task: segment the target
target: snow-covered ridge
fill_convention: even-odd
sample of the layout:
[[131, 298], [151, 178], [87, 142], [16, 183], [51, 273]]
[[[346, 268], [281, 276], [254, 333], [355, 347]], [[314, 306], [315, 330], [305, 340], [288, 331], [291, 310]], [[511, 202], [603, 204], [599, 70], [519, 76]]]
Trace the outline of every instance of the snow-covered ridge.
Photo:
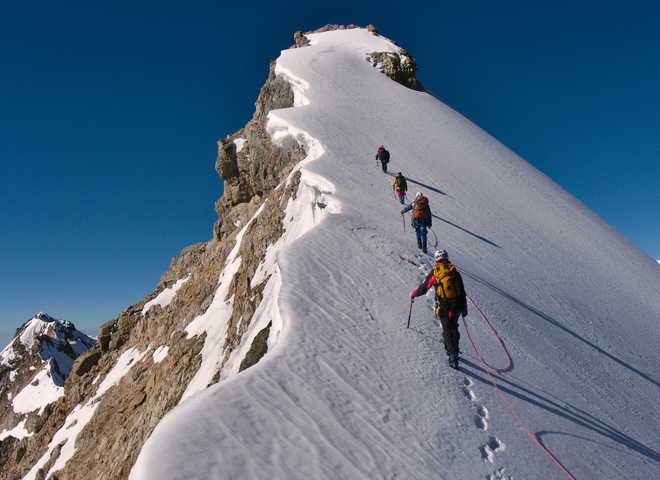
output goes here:
[[[310, 46], [282, 52], [275, 70], [294, 84], [298, 97], [293, 108], [270, 113], [269, 134], [282, 145], [294, 145], [293, 138], [313, 138], [323, 149], [323, 156], [302, 166], [302, 178], [311, 182], [305, 207], [326, 195], [336, 209], [288, 245], [273, 245], [254, 283], [278, 271], [279, 285], [265, 293], [263, 303], [279, 313], [283, 326], [274, 349], [256, 366], [190, 396], [164, 418], [142, 450], [130, 479], [277, 478], [377, 479], [394, 478], [567, 478], [561, 469], [528, 438], [495, 390], [461, 327], [462, 372], [447, 369], [440, 329], [433, 317], [432, 295], [410, 303], [409, 293], [433, 266], [432, 258], [420, 253], [392, 194], [392, 178], [373, 165], [376, 148], [384, 142], [392, 155], [390, 170], [403, 172], [412, 188], [428, 195], [434, 215], [432, 247], [445, 248], [463, 274], [468, 293], [489, 318], [513, 359], [510, 370], [493, 374], [505, 397], [530, 431], [575, 478], [660, 478], [660, 427], [655, 414], [659, 384], [656, 376], [660, 279], [654, 262], [536, 169], [431, 94], [406, 89], [383, 75], [365, 59], [368, 53], [387, 49], [389, 41], [358, 29], [310, 35]], [[501, 349], [471, 306], [467, 321], [483, 356], [494, 363], [501, 359]], [[287, 208], [286, 228], [293, 230], [310, 219]], [[407, 330], [405, 320], [410, 313], [413, 321]]]
[[[339, 208], [331, 196], [334, 189], [331, 183], [319, 176], [302, 172], [296, 200], [289, 199], [283, 221], [285, 232], [275, 243], [268, 246], [264, 260], [259, 266], [250, 283], [253, 289], [269, 277], [264, 289], [264, 296], [251, 321], [248, 333], [222, 369], [219, 378], [223, 380], [236, 374], [256, 334], [271, 324], [268, 345], [269, 352], [274, 346], [284, 325], [277, 306], [277, 299], [281, 282], [280, 273], [276, 263], [276, 255], [316, 225], [325, 214], [338, 212]], [[211, 305], [203, 314], [193, 320], [186, 329], [189, 338], [206, 333], [207, 338], [201, 353], [202, 365], [182, 396], [181, 401], [206, 388], [220, 369], [225, 352], [223, 346], [228, 333], [227, 323], [235, 304], [233, 296], [226, 300], [230, 286], [241, 265], [242, 260], [239, 254], [245, 232], [249, 230], [252, 222], [256, 221], [263, 213], [265, 201], [237, 235], [235, 244], [226, 261], [225, 267], [219, 279], [219, 285]], [[285, 123], [277, 121], [277, 111], [270, 111], [267, 130], [274, 144], [287, 151], [292, 151], [302, 144], [308, 156], [297, 164], [287, 178], [270, 195], [275, 195], [288, 185], [294, 175], [306, 164], [322, 156], [324, 151], [320, 143], [299, 129], [292, 129]]]

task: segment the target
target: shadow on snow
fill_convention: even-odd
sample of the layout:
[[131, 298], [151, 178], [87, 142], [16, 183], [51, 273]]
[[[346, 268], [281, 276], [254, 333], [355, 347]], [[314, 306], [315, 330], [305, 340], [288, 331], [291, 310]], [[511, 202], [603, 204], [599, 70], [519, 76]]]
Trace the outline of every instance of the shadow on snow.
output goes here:
[[436, 215], [432, 213], [432, 217], [437, 219], [462, 231], [482, 241], [497, 248], [503, 248], [495, 243], [489, 240], [455, 224]]
[[[545, 397], [531, 390], [495, 374], [494, 378], [499, 389], [502, 393], [528, 403], [572, 422], [580, 426], [612, 440], [660, 464], [660, 453], [605, 423], [592, 415], [561, 400], [552, 400], [550, 395]], [[471, 370], [461, 369], [462, 373], [476, 381], [489, 386], [493, 385], [482, 366], [473, 363], [463, 358], [461, 362], [462, 367], [469, 366]], [[569, 435], [561, 432], [540, 431], [534, 435], [541, 445], [545, 434]]]

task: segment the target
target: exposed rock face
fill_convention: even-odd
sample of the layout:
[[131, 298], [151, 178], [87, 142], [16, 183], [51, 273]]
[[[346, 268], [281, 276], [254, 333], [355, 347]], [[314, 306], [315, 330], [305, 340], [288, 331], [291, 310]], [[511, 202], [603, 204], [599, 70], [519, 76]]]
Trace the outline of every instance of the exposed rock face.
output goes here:
[[[269, 76], [258, 97], [253, 118], [243, 129], [218, 142], [216, 169], [224, 182], [224, 194], [214, 205], [219, 218], [214, 227], [213, 239], [187, 247], [171, 263], [170, 268], [161, 278], [154, 292], [101, 327], [96, 344], [76, 358], [64, 383], [63, 394], [40, 411], [29, 412], [24, 423], [29, 435], [21, 439], [7, 437], [0, 444], [0, 477], [9, 480], [28, 478], [117, 480], [126, 479], [144, 443], [162, 417], [179, 402], [204, 361], [201, 354], [207, 334], [190, 334], [185, 330], [212, 305], [230, 254], [240, 256], [240, 265], [232, 275], [224, 302], [234, 306], [228, 316], [216, 370], [210, 384], [226, 377], [230, 368], [240, 371], [257, 363], [267, 351], [268, 340], [273, 331], [273, 321], [254, 324], [253, 318], [262, 301], [268, 277], [256, 284], [252, 283], [269, 247], [285, 233], [284, 211], [290, 199], [296, 199], [301, 174], [292, 170], [307, 155], [302, 146], [294, 145], [286, 151], [274, 146], [266, 131], [267, 115], [272, 109], [293, 107], [293, 93], [288, 83], [274, 75], [275, 62], [271, 62]], [[0, 428], [6, 430], [15, 427], [22, 417], [5, 409], [0, 422]], [[297, 48], [309, 43], [307, 38], [300, 31], [295, 36]], [[393, 60], [389, 73], [411, 68]], [[0, 368], [0, 385], [5, 389], [8, 373]], [[327, 26], [318, 31], [356, 27]], [[80, 412], [89, 413], [84, 419]], [[238, 244], [238, 252], [231, 253]]]
[[272, 325], [272, 320], [264, 329], [260, 331], [258, 335], [254, 338], [250, 349], [240, 365], [239, 371], [242, 371], [257, 363], [265, 354], [267, 351], [267, 341]]
[[399, 49], [398, 53], [388, 52], [376, 52], [370, 53], [368, 60], [383, 73], [394, 80], [403, 85], [414, 90], [420, 90], [420, 86], [418, 81], [415, 77], [418, 67], [413, 58], [403, 49]]
[[214, 236], [216, 240], [221, 240], [235, 230], [238, 221], [243, 225], [261, 203], [263, 197], [287, 177], [294, 165], [306, 155], [302, 148], [295, 149], [293, 154], [276, 148], [271, 141], [266, 131], [267, 115], [272, 109], [292, 107], [294, 98], [289, 84], [274, 74], [275, 61], [271, 61], [269, 78], [262, 88], [256, 104], [256, 110], [251, 121], [241, 130], [225, 139], [219, 141], [218, 157], [216, 161], [216, 169], [224, 181], [224, 195], [216, 204], [215, 208], [219, 218], [214, 227]]

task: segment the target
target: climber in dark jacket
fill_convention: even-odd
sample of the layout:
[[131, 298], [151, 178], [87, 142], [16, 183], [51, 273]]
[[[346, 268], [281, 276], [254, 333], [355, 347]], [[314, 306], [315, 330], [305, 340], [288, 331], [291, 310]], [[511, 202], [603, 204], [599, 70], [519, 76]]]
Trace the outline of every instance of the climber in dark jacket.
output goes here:
[[387, 163], [388, 165], [390, 159], [390, 155], [388, 151], [383, 147], [385, 146], [382, 146], [378, 148], [378, 153], [376, 154], [376, 158], [377, 166], [379, 161], [381, 164], [382, 169], [383, 173], [387, 173]]

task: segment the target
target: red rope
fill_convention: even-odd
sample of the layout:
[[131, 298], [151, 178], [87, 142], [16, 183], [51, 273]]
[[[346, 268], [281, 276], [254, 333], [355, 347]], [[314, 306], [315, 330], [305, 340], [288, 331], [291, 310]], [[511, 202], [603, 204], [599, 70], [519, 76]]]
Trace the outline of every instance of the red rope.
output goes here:
[[531, 438], [562, 470], [570, 479], [575, 480], [574, 478], [555, 458], [536, 438], [527, 428], [519, 418], [502, 393], [488, 370], [490, 368], [496, 371], [506, 370], [510, 366], [511, 360], [499, 337], [484, 315], [479, 309], [471, 298], [468, 295], [467, 297], [484, 319], [498, 339], [509, 360], [509, 365], [504, 369], [495, 369], [491, 367], [484, 361], [479, 352], [464, 317], [463, 318], [463, 322], [476, 353], [483, 365], [486, 372], [497, 391], [509, 409], [516, 419]]
[[430, 228], [429, 227], [429, 232], [430, 230], [432, 234], [433, 233], [435, 240], [435, 245], [434, 243], [433, 248], [436, 248], [438, 243], [437, 237], [434, 231]]
[[[482, 360], [484, 364], [494, 371], [500, 372], [505, 371], [509, 369], [511, 365], [511, 359], [500, 338], [494, 329], [485, 316], [476, 305], [470, 297], [466, 295], [474, 307], [485, 321], [497, 339], [505, 354], [506, 354], [508, 363], [506, 367], [502, 368], [496, 368], [490, 365]], [[463, 322], [473, 344], [475, 350], [477, 350], [476, 346], [473, 341], [466, 322], [465, 317], [463, 317]]]

